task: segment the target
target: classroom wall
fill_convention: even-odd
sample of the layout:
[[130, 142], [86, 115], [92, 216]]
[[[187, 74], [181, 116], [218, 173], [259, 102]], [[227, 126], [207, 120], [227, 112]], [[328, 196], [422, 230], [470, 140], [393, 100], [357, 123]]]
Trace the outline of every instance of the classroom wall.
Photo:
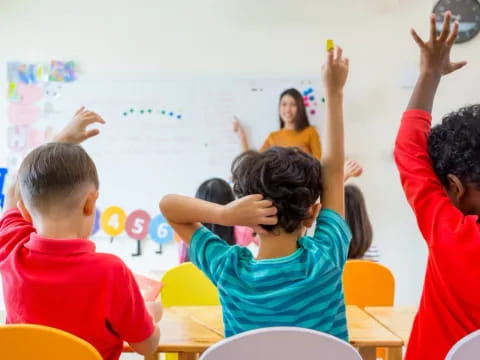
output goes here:
[[[323, 59], [325, 38], [332, 38], [342, 45], [351, 60], [351, 74], [346, 94], [346, 143], [349, 156], [361, 162], [365, 168], [365, 175], [357, 181], [365, 193], [383, 263], [391, 268], [397, 280], [397, 304], [413, 304], [418, 302], [424, 275], [426, 248], [417, 230], [414, 218], [404, 199], [391, 153], [396, 130], [411, 89], [402, 88], [402, 83], [407, 83], [419, 55], [409, 35], [409, 28], [414, 25], [422, 35], [426, 33], [429, 14], [433, 5], [431, 0], [298, 0], [244, 0], [240, 1], [216, 0], [138, 0], [134, 2], [125, 0], [85, 0], [78, 2], [59, 0], [2, 0], [0, 4], [0, 69], [4, 69], [8, 60], [19, 60], [28, 62], [47, 61], [53, 58], [76, 60], [82, 73], [94, 74], [143, 72], [148, 73], [226, 74], [307, 73], [319, 71]], [[463, 104], [477, 101], [478, 65], [480, 61], [480, 38], [454, 49], [454, 58], [470, 60], [469, 68], [443, 81], [435, 109], [435, 117]], [[5, 71], [0, 71], [0, 89], [6, 89]], [[0, 98], [0, 114], [5, 114], [5, 96]], [[6, 126], [6, 118], [1, 116], [0, 134]], [[0, 149], [5, 150], [5, 136], [0, 138]], [[6, 152], [0, 151], [0, 165]]]

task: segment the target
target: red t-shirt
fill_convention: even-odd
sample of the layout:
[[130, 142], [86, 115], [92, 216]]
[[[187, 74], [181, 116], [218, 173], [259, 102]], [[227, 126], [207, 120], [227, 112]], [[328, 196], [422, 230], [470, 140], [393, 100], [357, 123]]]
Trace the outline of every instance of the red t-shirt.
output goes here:
[[452, 204], [434, 171], [427, 150], [427, 138], [431, 125], [431, 114], [420, 110], [409, 110], [404, 115], [395, 145], [395, 157], [406, 196], [416, 216], [419, 228], [428, 245], [429, 253], [422, 297], [414, 323], [406, 354], [406, 360], [426, 359], [431, 360], [443, 360], [452, 346], [464, 336], [480, 328], [480, 231], [477, 216], [465, 216]]
[[61, 329], [82, 338], [92, 344], [101, 354], [105, 360], [119, 359], [123, 342], [140, 342], [146, 340], [154, 331], [153, 321], [147, 311], [142, 297], [132, 273], [120, 259], [113, 255], [96, 253], [94, 242], [82, 239], [67, 239], [63, 240], [43, 238], [36, 234], [33, 226], [24, 220], [17, 209], [6, 211], [0, 222], [0, 270], [7, 313], [7, 323], [28, 323], [44, 325]]

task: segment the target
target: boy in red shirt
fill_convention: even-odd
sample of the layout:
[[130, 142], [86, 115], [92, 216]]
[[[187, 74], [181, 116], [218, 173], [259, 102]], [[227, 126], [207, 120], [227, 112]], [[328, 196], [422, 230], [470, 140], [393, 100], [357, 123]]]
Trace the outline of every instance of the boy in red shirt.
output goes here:
[[132, 273], [120, 259], [112, 255], [95, 253], [95, 244], [87, 240], [92, 230], [95, 214], [95, 206], [98, 195], [98, 179], [95, 165], [89, 156], [78, 144], [100, 133], [98, 129], [87, 130], [88, 126], [97, 123], [105, 123], [101, 117], [82, 108], [62, 132], [55, 138], [55, 142], [40, 146], [27, 155], [20, 168], [16, 182], [7, 195], [5, 212], [0, 221], [0, 266], [8, 323], [32, 323], [58, 328], [73, 334], [91, 343], [101, 354], [104, 360], [114, 360], [119, 358], [124, 341], [128, 341], [133, 349], [142, 354], [152, 354], [158, 345], [160, 333], [156, 324], [161, 318], [161, 304], [155, 303], [145, 304]]
[[425, 43], [412, 29], [412, 34], [421, 51], [421, 72], [407, 110], [404, 114], [395, 147], [395, 157], [406, 196], [416, 215], [419, 228], [428, 245], [429, 254], [423, 292], [418, 313], [415, 319], [406, 354], [406, 360], [428, 359], [433, 360], [443, 360], [452, 346], [464, 336], [480, 328], [480, 303], [479, 299], [480, 263], [480, 230], [479, 226], [480, 204], [480, 105], [463, 108], [444, 117], [441, 124], [431, 128], [431, 113], [434, 97], [442, 76], [462, 68], [467, 62], [450, 62], [450, 51], [458, 33], [458, 22], [451, 27], [451, 13], [446, 13], [442, 31], [437, 36], [435, 16], [431, 17], [430, 39]]

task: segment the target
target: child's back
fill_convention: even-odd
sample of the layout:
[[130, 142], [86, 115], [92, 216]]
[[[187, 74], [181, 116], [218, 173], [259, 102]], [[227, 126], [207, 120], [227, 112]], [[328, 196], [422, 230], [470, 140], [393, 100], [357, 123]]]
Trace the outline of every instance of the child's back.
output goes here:
[[[342, 112], [343, 90], [348, 71], [348, 63], [341, 55], [341, 50], [329, 54], [323, 73], [327, 96], [326, 145], [324, 159], [324, 174], [318, 160], [294, 148], [272, 148], [262, 153], [248, 152], [237, 158], [232, 167], [234, 190], [239, 199], [224, 206], [179, 195], [168, 195], [162, 199], [160, 206], [162, 212], [178, 234], [190, 244], [189, 257], [218, 287], [224, 315], [225, 332], [228, 336], [252, 329], [273, 326], [297, 326], [323, 331], [344, 339], [348, 338], [342, 282], [342, 274], [348, 251], [350, 232], [344, 220], [344, 175], [343, 116]], [[200, 223], [215, 223], [223, 225], [243, 225], [253, 227], [259, 236], [261, 242], [256, 260], [248, 249], [232, 246], [204, 227]], [[317, 227], [313, 237], [304, 236], [306, 228], [311, 226], [317, 217]], [[321, 206], [318, 200], [321, 194], [324, 208], [319, 214]]]
[[[283, 230], [273, 230], [274, 235], [261, 235], [260, 259], [255, 259], [249, 250], [241, 247], [230, 247], [221, 239], [206, 228], [197, 229], [191, 240], [190, 256], [193, 263], [203, 270], [218, 288], [224, 315], [226, 336], [261, 327], [294, 325], [326, 332], [346, 340], [348, 336], [346, 326], [344, 300], [341, 279], [343, 267], [347, 257], [350, 232], [343, 218], [334, 211], [326, 209], [319, 213], [314, 237], [301, 236], [304, 222], [312, 222], [315, 214], [308, 214], [310, 207], [316, 202], [321, 190], [321, 166], [317, 160], [295, 149], [283, 148], [273, 148], [261, 153], [247, 152], [239, 158], [233, 172], [236, 191], [240, 197], [260, 192], [266, 198], [271, 199], [279, 210], [279, 226], [297, 234], [298, 242], [286, 243]], [[267, 256], [261, 251], [270, 251], [277, 245], [285, 250], [285, 256]]]
[[98, 177], [94, 163], [78, 143], [97, 134], [98, 130], [86, 130], [87, 125], [97, 122], [104, 122], [96, 114], [80, 110], [72, 122], [57, 139], [60, 143], [45, 144], [31, 152], [22, 163], [18, 176], [18, 184], [12, 188], [7, 197], [6, 206], [7, 210], [0, 221], [0, 265], [7, 316], [7, 323], [32, 323], [58, 328], [78, 336], [91, 343], [101, 354], [105, 360], [114, 360], [119, 358], [125, 340], [136, 350], [143, 353], [152, 353], [158, 344], [159, 332], [146, 307], [132, 273], [120, 259], [112, 255], [95, 253], [95, 244], [87, 239], [92, 230], [98, 193]]

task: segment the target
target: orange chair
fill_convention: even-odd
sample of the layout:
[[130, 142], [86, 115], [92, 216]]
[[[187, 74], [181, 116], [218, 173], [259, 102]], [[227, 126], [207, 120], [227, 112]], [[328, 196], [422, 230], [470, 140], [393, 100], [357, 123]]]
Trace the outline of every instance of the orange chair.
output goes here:
[[[367, 306], [393, 306], [394, 302], [395, 288], [395, 280], [393, 275], [388, 268], [380, 264], [371, 261], [361, 260], [348, 260], [344, 268], [343, 277], [343, 282], [345, 297], [345, 303], [348, 305], [355, 305], [363, 308]], [[382, 348], [378, 348], [376, 358], [388, 359], [388, 353]]]
[[58, 329], [38, 325], [26, 324], [17, 324], [13, 325], [6, 325], [0, 326], [0, 359], [5, 360], [29, 360], [33, 359], [40, 360], [102, 360], [101, 356], [95, 348], [87, 342], [73, 335]]
[[373, 306], [393, 306], [394, 302], [395, 288], [395, 280], [393, 275], [388, 268], [380, 264], [374, 262], [362, 260], [348, 260], [345, 266], [343, 276], [343, 283], [345, 295], [345, 303], [348, 305], [355, 305], [360, 307]]

